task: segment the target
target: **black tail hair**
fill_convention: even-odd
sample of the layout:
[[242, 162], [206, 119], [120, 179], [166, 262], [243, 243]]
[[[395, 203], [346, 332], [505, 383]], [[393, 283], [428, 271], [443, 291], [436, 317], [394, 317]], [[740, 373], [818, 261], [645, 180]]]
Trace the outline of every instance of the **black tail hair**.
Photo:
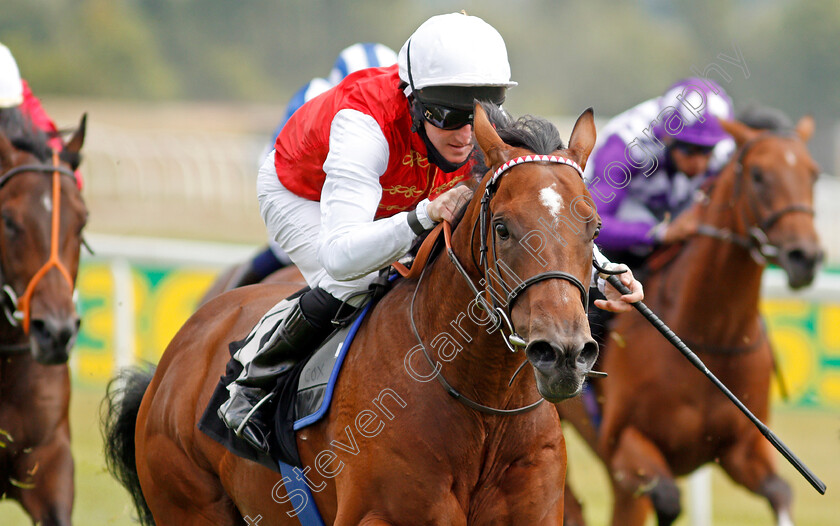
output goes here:
[[100, 414], [106, 464], [108, 470], [127, 490], [131, 496], [141, 525], [146, 526], [155, 526], [155, 521], [142, 493], [136, 467], [134, 441], [137, 415], [143, 396], [151, 381], [154, 373], [154, 366], [148, 365], [125, 368], [108, 384], [106, 396], [101, 405]]

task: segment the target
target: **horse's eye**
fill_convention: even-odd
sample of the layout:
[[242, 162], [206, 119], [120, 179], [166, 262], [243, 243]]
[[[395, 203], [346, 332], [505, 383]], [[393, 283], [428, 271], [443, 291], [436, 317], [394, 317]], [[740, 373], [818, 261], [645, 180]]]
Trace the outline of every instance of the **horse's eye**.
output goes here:
[[21, 232], [21, 228], [10, 216], [3, 215], [2, 217], [3, 225], [4, 229], [9, 236], [14, 236]]
[[759, 184], [763, 182], [763, 174], [760, 168], [756, 167], [752, 167], [750, 171], [750, 174], [752, 178], [753, 182]]
[[601, 225], [598, 225], [596, 228], [592, 239], [593, 241], [598, 238], [599, 234], [600, 236]]
[[506, 226], [503, 223], [499, 222], [494, 224], [494, 228], [496, 233], [500, 239], [504, 240], [509, 238], [510, 234]]

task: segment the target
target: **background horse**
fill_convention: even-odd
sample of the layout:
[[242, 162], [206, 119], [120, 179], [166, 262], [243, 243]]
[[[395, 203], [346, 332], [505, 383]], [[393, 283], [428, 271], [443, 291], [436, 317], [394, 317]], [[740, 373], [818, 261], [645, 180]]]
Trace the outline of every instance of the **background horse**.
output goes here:
[[77, 168], [85, 131], [85, 118], [61, 155], [62, 161], [57, 167], [43, 135], [36, 132], [18, 113], [0, 115], [0, 199], [0, 279], [4, 316], [0, 316], [0, 494], [19, 501], [35, 523], [45, 525], [70, 525], [74, 491], [68, 415], [70, 383], [67, 361], [80, 324], [73, 298], [80, 253], [81, 233], [88, 214], [73, 172]]
[[[740, 148], [716, 180], [704, 200], [679, 216], [674, 228], [700, 229], [668, 264], [653, 271], [645, 283], [646, 303], [696, 352], [705, 365], [765, 424], [769, 415], [770, 382], [775, 360], [759, 311], [761, 276], [768, 260], [784, 268], [791, 288], [809, 285], [823, 256], [813, 222], [813, 187], [818, 170], [805, 145], [813, 132], [813, 120], [806, 116], [792, 130], [758, 131], [737, 122], [723, 123]], [[635, 311], [617, 317], [599, 364], [610, 376], [597, 384], [602, 414], [600, 429], [594, 429], [579, 401], [559, 405], [561, 416], [571, 421], [608, 467], [614, 494], [613, 524], [642, 525], [652, 505], [661, 524], [671, 524], [682, 510], [674, 477], [690, 473], [708, 462], [717, 462], [734, 481], [768, 500], [780, 525], [790, 524], [791, 493], [788, 485], [775, 473], [773, 448], [747, 418], [643, 318]], [[582, 524], [582, 515], [568, 516], [570, 524]], [[655, 255], [650, 266], [657, 266]]]
[[[584, 308], [598, 218], [575, 163], [584, 164], [596, 140], [591, 110], [580, 116], [565, 150], [555, 129], [545, 121], [531, 120], [507, 134], [501, 125], [499, 134], [518, 146], [506, 145], [477, 107], [475, 129], [479, 144], [493, 169], [533, 151], [563, 156], [566, 161], [518, 163], [496, 179], [492, 170], [484, 178], [451, 239], [452, 249], [464, 271], [463, 276], [451, 259], [439, 257], [430, 262], [420, 280], [400, 280], [364, 321], [347, 355], [331, 409], [324, 420], [297, 432], [297, 442], [304, 469], [297, 472], [313, 490], [315, 502], [328, 525], [434, 524], [561, 524], [562, 518], [565, 445], [556, 411], [550, 404], [539, 405], [540, 396], [553, 402], [578, 393], [598, 351], [590, 335]], [[261, 525], [298, 523], [279, 474], [233, 455], [195, 427], [229, 358], [228, 343], [245, 336], [265, 311], [293, 290], [269, 284], [236, 289], [213, 299], [195, 313], [170, 343], [153, 375], [131, 372], [121, 391], [110, 390], [106, 427], [108, 463], [132, 492], [145, 524], [212, 525], [241, 524], [244, 517], [262, 517]], [[504, 313], [527, 344], [524, 355], [511, 352], [494, 326]], [[434, 380], [444, 377], [454, 390], [489, 412], [478, 411], [456, 400]], [[568, 230], [552, 230], [560, 214], [578, 214]], [[503, 277], [509, 286], [515, 274], [521, 283], [513, 291], [503, 288]], [[531, 374], [514, 375], [527, 360]], [[477, 306], [493, 299], [499, 310]]]

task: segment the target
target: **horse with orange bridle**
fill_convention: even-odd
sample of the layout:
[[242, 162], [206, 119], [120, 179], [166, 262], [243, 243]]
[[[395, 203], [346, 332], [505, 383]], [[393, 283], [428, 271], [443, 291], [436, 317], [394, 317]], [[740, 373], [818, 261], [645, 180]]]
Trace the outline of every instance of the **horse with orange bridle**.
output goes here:
[[[694, 233], [675, 254], [674, 246], [651, 258], [651, 273], [645, 284], [648, 305], [680, 336], [705, 364], [757, 418], [765, 422], [769, 414], [770, 383], [775, 364], [772, 349], [759, 310], [761, 277], [768, 261], [777, 264], [787, 273], [789, 285], [794, 289], [811, 284], [822, 255], [813, 219], [813, 186], [819, 171], [806, 146], [815, 126], [812, 119], [806, 116], [791, 130], [755, 130], [739, 122], [721, 123], [735, 139], [739, 149], [701, 200], [675, 220], [675, 227]], [[601, 426], [595, 427], [578, 399], [557, 406], [562, 418], [571, 421], [608, 468], [614, 496], [612, 525], [642, 525], [653, 508], [660, 524], [671, 524], [681, 512], [680, 496], [674, 478], [690, 473], [705, 463], [717, 462], [735, 482], [768, 500], [780, 525], [791, 525], [791, 490], [776, 473], [773, 448], [757, 428], [637, 312], [616, 317], [598, 366], [610, 375], [596, 386], [601, 413]], [[567, 523], [584, 524], [578, 507], [568, 500]]]
[[45, 137], [34, 130], [14, 109], [6, 109], [0, 136], [0, 280], [3, 314], [0, 318], [0, 496], [18, 500], [35, 524], [44, 525], [70, 525], [74, 491], [69, 422], [70, 377], [67, 362], [80, 322], [74, 303], [75, 281], [78, 270], [82, 233], [88, 213], [74, 174], [85, 135], [85, 118], [61, 154], [50, 151]]
[[[475, 122], [477, 140], [490, 168], [448, 240], [450, 257], [431, 258], [419, 278], [398, 280], [362, 323], [345, 360], [331, 408], [324, 420], [297, 432], [297, 444], [304, 469], [300, 472], [313, 490], [314, 502], [327, 524], [562, 524], [565, 445], [556, 411], [550, 403], [578, 394], [598, 351], [590, 335], [585, 310], [598, 219], [579, 171], [596, 141], [591, 110], [579, 117], [566, 149], [539, 119], [528, 126], [521, 144], [505, 144], [478, 107]], [[246, 335], [264, 311], [295, 290], [281, 285], [260, 285], [228, 291], [205, 304], [188, 320], [165, 351], [153, 375], [134, 371], [119, 391], [111, 390], [106, 425], [109, 465], [132, 493], [144, 524], [176, 524], [183, 526], [238, 524], [261, 517], [261, 526], [299, 523], [279, 475], [262, 466], [236, 457], [195, 427], [229, 358], [228, 343]], [[556, 209], [540, 204], [541, 192], [549, 192], [580, 220], [572, 230], [553, 231]], [[526, 342], [524, 354], [512, 351], [505, 335], [510, 330]], [[530, 361], [529, 373], [515, 374]]]

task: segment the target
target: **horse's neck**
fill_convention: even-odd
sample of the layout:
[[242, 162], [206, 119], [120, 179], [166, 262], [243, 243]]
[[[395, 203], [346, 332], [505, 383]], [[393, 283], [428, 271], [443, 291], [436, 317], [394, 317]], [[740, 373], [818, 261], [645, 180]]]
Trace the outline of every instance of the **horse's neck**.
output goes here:
[[[664, 292], [672, 298], [674, 316], [680, 319], [679, 330], [712, 334], [721, 341], [743, 338], [746, 330], [754, 330], [757, 319], [761, 280], [764, 267], [755, 262], [746, 249], [734, 243], [702, 235], [693, 237], [679, 256], [669, 267], [668, 277], [660, 285], [670, 289]], [[725, 178], [722, 172], [720, 181], [713, 190], [708, 204], [704, 206], [700, 222], [722, 231], [729, 231], [744, 235], [743, 218], [735, 201], [734, 173]]]

